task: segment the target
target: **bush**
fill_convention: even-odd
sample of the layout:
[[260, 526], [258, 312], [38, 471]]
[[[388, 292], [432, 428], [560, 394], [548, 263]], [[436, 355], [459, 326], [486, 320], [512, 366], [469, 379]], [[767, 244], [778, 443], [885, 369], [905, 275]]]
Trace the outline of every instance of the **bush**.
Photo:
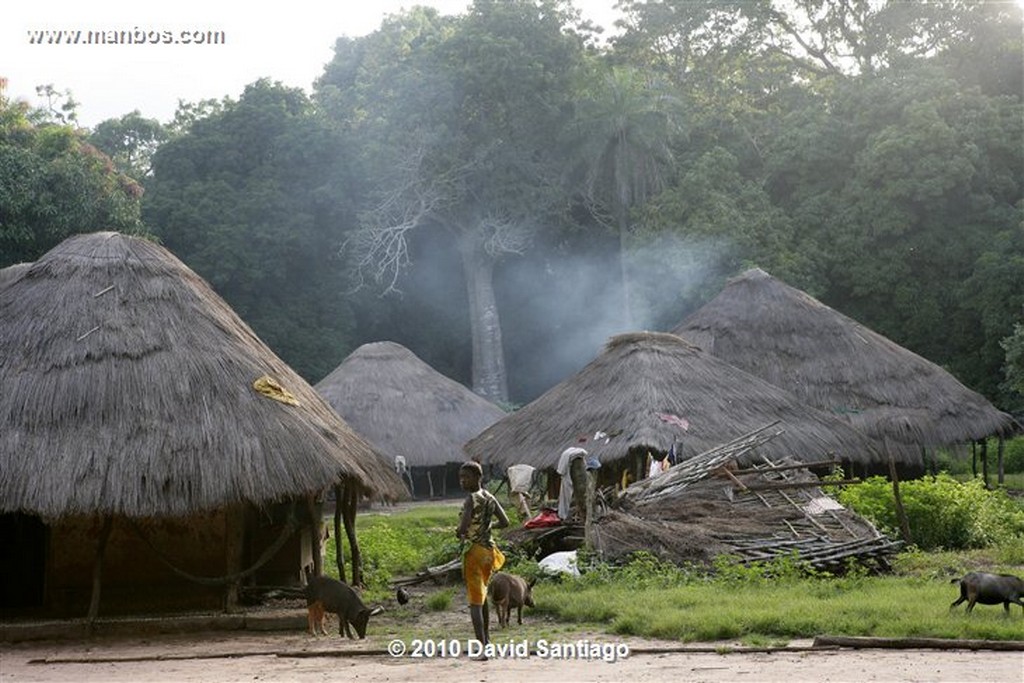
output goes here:
[[[961, 483], [945, 472], [936, 477], [903, 482], [900, 488], [913, 542], [922, 549], [967, 549], [1011, 542], [1014, 538], [1024, 536], [1024, 509], [1003, 491], [988, 491], [978, 479]], [[891, 483], [881, 477], [872, 477], [860, 485], [843, 490], [839, 495], [840, 502], [866, 517], [889, 534], [895, 535], [899, 529]]]

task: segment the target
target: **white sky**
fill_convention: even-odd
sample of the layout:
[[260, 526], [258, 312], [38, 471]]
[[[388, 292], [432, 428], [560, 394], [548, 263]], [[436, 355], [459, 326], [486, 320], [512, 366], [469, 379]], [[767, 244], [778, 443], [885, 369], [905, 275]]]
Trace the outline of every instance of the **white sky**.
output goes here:
[[[386, 15], [417, 4], [436, 7], [442, 14], [462, 13], [470, 0], [295, 0], [270, 6], [278, 12], [263, 11], [254, 4], [222, 3], [212, 0], [177, 0], [173, 3], [117, 0], [86, 2], [79, 0], [18, 0], [6, 3], [0, 14], [0, 78], [8, 79], [6, 97], [42, 104], [35, 92], [36, 85], [53, 84], [60, 92], [69, 88], [78, 104], [79, 125], [92, 127], [99, 122], [138, 109], [144, 116], [166, 122], [173, 118], [179, 99], [192, 102], [207, 98], [238, 97], [246, 85], [264, 76], [308, 91], [333, 55], [333, 44], [338, 35], [357, 36], [373, 32]], [[223, 30], [227, 42], [220, 45], [106, 45], [30, 44], [29, 32], [42, 30], [133, 31], [137, 28], [146, 31]], [[612, 8], [616, 0], [576, 0], [585, 17], [609, 30], [618, 13]]]

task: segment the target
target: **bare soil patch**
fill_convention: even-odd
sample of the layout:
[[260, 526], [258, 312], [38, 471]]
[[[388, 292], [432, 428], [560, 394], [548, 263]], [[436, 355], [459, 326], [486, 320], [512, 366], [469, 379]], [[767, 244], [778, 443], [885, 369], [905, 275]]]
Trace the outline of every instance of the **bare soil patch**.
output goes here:
[[[572, 628], [528, 612], [521, 627], [514, 622], [504, 631], [493, 624], [492, 642], [511, 647], [526, 641], [529, 655], [494, 657], [485, 662], [472, 661], [466, 656], [443, 656], [435, 646], [434, 656], [410, 657], [415, 641], [458, 642], [463, 649], [472, 633], [464, 598], [456, 588], [449, 608], [434, 612], [424, 606], [428, 596], [439, 587], [418, 587], [409, 606], [389, 605], [386, 613], [371, 620], [367, 640], [359, 641], [338, 637], [336, 621], [329, 625], [330, 637], [313, 638], [305, 633], [305, 610], [297, 603], [275, 605], [247, 613], [248, 630], [106, 637], [72, 641], [42, 641], [0, 645], [0, 681], [70, 681], [234, 683], [258, 681], [486, 681], [490, 683], [519, 683], [523, 681], [754, 681], [819, 682], [902, 681], [906, 682], [973, 681], [1020, 683], [1024, 680], [1024, 652], [971, 651], [811, 649], [809, 640], [792, 642], [791, 649], [727, 654], [728, 648], [741, 647], [739, 643], [691, 644], [622, 637]], [[600, 654], [624, 645], [630, 648], [629, 656], [604, 662]], [[387, 653], [390, 642], [401, 641], [407, 652], [398, 658]], [[576, 644], [577, 656], [549, 656], [556, 646], [564, 651]], [[262, 623], [287, 630], [254, 631]], [[549, 657], [540, 652], [541, 640], [547, 644]]]

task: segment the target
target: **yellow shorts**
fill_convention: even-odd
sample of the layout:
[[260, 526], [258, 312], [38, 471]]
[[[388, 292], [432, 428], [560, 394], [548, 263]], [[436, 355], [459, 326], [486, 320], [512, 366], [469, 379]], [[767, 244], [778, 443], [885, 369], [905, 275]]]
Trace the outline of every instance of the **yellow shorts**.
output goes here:
[[497, 547], [488, 548], [473, 542], [463, 557], [463, 574], [467, 589], [467, 597], [469, 605], [483, 605], [486, 599], [487, 586], [492, 572], [499, 570], [505, 564], [505, 557]]

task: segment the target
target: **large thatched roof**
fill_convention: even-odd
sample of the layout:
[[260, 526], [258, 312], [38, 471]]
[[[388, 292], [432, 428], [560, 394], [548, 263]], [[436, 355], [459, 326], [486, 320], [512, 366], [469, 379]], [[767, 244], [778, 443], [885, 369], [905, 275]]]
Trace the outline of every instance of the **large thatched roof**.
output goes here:
[[[379, 456], [345, 424], [315, 390], [278, 358], [202, 279], [162, 247], [144, 240], [109, 232], [75, 236], [60, 244], [32, 265], [25, 274], [0, 292], [0, 511], [27, 511], [50, 517], [97, 512], [133, 516], [182, 515], [238, 502], [265, 503], [324, 489], [342, 477], [357, 481], [372, 493], [401, 496], [402, 484]], [[289, 405], [256, 392], [253, 382], [267, 374], [295, 397], [299, 405]]]
[[431, 466], [463, 461], [462, 447], [464, 443], [506, 415], [500, 408], [435, 370], [402, 345], [384, 341], [365, 344], [357, 349], [315, 387], [359, 434], [366, 438], [382, 452], [392, 457], [402, 454], [410, 466]]
[[[605, 464], [626, 456], [631, 449], [641, 447], [665, 452], [675, 443], [677, 452], [685, 459], [779, 419], [785, 433], [766, 446], [768, 456], [793, 456], [803, 462], [819, 460], [827, 453], [860, 461], [874, 458], [869, 441], [843, 422], [800, 403], [787, 392], [729, 365], [675, 335], [646, 332], [613, 336], [603, 353], [578, 372], [515, 413], [509, 415], [466, 444], [467, 454], [504, 466], [522, 462], [538, 467], [554, 467], [563, 449], [576, 444], [578, 435], [622, 432], [607, 442], [591, 440], [582, 445]], [[660, 416], [677, 416], [690, 424], [687, 431]]]
[[960, 443], [1011, 430], [1014, 423], [1010, 416], [997, 410], [985, 398], [961, 384], [950, 373], [759, 269], [752, 269], [731, 280], [721, 293], [680, 323], [673, 331], [721, 359], [789, 391], [808, 404], [843, 417], [862, 432], [879, 440], [886, 436], [889, 446], [908, 454], [922, 447]]

